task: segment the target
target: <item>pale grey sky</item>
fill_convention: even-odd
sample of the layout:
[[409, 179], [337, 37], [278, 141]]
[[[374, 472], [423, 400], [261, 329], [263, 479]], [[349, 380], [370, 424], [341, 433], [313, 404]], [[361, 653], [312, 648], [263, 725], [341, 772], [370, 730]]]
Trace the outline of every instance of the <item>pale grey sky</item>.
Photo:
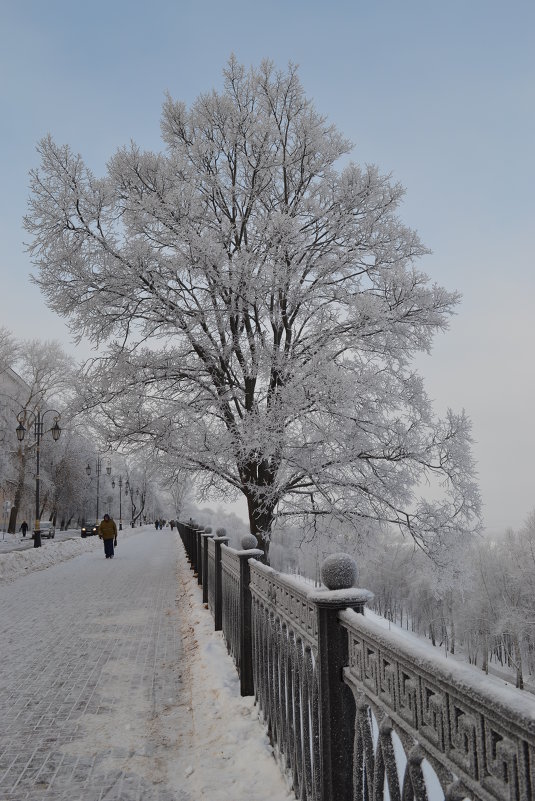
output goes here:
[[486, 524], [491, 531], [520, 526], [535, 504], [535, 487], [531, 455], [535, 452], [533, 344], [535, 278], [533, 268], [535, 97], [535, 4], [530, 0], [449, 0], [445, 2], [382, 0], [274, 0], [262, 3], [255, 0], [96, 0], [90, 4], [63, 0], [0, 1], [1, 190], [0, 195], [0, 321], [18, 337], [60, 338], [73, 351], [65, 324], [49, 312], [28, 277], [31, 266], [24, 251], [22, 221], [28, 194], [28, 170], [37, 164], [34, 144], [47, 132], [80, 153], [98, 175], [115, 149], [133, 139], [143, 148], [160, 149], [159, 120], [165, 90], [189, 104], [199, 93], [221, 85], [221, 71], [231, 52], [247, 65], [268, 57], [283, 68], [290, 61], [299, 64], [302, 83], [319, 110], [355, 143], [354, 161], [376, 163], [405, 185], [407, 193], [402, 215], [434, 252], [419, 264], [436, 281], [464, 295], [450, 331], [437, 340], [432, 356], [418, 363], [438, 410], [466, 408], [473, 421]]

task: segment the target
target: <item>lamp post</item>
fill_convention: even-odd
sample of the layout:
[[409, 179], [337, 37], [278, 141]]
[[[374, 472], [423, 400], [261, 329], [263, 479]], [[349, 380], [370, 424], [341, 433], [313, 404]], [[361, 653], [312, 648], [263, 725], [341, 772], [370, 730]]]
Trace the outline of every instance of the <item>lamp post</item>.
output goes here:
[[[130, 486], [128, 478], [127, 479], [125, 485], [125, 494], [127, 497], [130, 493]], [[131, 516], [130, 514], [131, 522], [131, 527], [133, 527], [133, 523], [132, 519], [133, 513], [132, 505], [133, 503], [133, 499], [131, 496]]]
[[[119, 497], [119, 502], [120, 510], [119, 508], [120, 515], [119, 530], [122, 530], [122, 485], [123, 487], [122, 475], [118, 477]], [[112, 483], [112, 488], [115, 489], [115, 481], [113, 478]], [[126, 494], [126, 487], [125, 492]]]
[[[33, 426], [34, 430], [36, 453], [36, 473], [35, 506], [34, 548], [41, 547], [40, 520], [40, 443], [44, 433], [51, 432], [53, 439], [56, 443], [59, 439], [61, 432], [59, 425], [60, 413], [54, 409], [49, 409], [42, 412], [39, 407], [36, 413], [23, 409], [17, 414], [17, 420], [19, 424], [16, 429], [17, 438], [19, 442], [23, 441], [26, 432], [25, 421], [29, 429]], [[46, 432], [44, 429], [44, 419], [47, 414], [54, 414], [54, 423]]]
[[[102, 470], [102, 461], [101, 456], [102, 455], [98, 454], [96, 460], [96, 475], [97, 479], [96, 498], [96, 518], [95, 522], [98, 523], [99, 521], [99, 493], [100, 477]], [[105, 469], [108, 476], [111, 474], [111, 464], [109, 460]], [[86, 468], [86, 472], [89, 477], [92, 471], [89, 462]]]

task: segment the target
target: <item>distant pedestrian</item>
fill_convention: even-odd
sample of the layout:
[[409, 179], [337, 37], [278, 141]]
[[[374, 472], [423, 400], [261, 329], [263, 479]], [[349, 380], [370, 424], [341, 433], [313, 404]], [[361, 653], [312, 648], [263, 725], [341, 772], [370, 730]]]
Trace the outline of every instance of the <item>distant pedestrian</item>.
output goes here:
[[155, 522], [155, 527], [157, 531], [159, 528], [159, 521], [158, 518]]
[[173, 520], [171, 520], [170, 523], [171, 530], [173, 531], [175, 523], [175, 521]]
[[114, 545], [117, 546], [117, 527], [114, 520], [110, 518], [109, 514], [105, 514], [103, 519], [99, 526], [98, 533], [99, 531], [99, 536], [104, 542], [105, 558], [114, 558]]
[[23, 538], [24, 537], [26, 537], [26, 534], [28, 529], [28, 525], [26, 521], [24, 520], [21, 525], [20, 527], [20, 531], [22, 531]]

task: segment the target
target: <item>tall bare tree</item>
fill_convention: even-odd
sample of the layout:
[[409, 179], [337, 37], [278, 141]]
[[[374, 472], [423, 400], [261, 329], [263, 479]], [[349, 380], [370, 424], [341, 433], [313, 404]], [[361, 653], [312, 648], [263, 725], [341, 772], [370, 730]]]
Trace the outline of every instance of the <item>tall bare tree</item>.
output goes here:
[[[464, 413], [437, 420], [411, 362], [416, 352], [429, 350], [434, 333], [445, 329], [459, 296], [433, 284], [414, 264], [427, 252], [417, 236], [395, 216], [405, 190], [373, 166], [336, 166], [352, 145], [319, 113], [305, 95], [294, 66], [278, 72], [269, 61], [247, 71], [232, 57], [224, 71], [224, 89], [201, 95], [190, 108], [168, 97], [163, 107], [162, 132], [167, 148], [163, 153], [142, 152], [135, 144], [117, 151], [104, 178], [96, 178], [75, 153], [46, 136], [40, 143], [41, 168], [31, 172], [31, 201], [26, 223], [39, 284], [50, 306], [96, 343], [109, 342], [107, 354], [88, 369], [95, 395], [86, 402], [98, 408], [112, 440], [151, 444], [172, 472], [184, 468], [194, 473], [206, 492], [244, 493], [252, 529], [266, 549], [275, 515], [334, 514], [355, 520], [378, 519], [398, 525], [429, 551], [452, 533], [469, 531], [478, 524], [479, 501], [470, 449], [470, 427]], [[417, 487], [429, 476], [438, 478], [445, 492], [434, 502], [418, 499]]]

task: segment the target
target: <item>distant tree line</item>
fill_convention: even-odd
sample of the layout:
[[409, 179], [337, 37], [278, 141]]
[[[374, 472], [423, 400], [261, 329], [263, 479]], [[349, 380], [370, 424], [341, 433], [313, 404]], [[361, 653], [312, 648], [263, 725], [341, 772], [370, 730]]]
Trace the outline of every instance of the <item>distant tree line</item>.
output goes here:
[[370, 608], [393, 623], [424, 637], [447, 654], [460, 656], [484, 671], [508, 677], [522, 690], [525, 681], [535, 678], [535, 510], [519, 531], [508, 530], [499, 537], [480, 536], [468, 539], [461, 537], [444, 548], [442, 556], [433, 561], [410, 541], [383, 529], [368, 529], [358, 538], [334, 522], [328, 534], [325, 529], [302, 533], [299, 547], [292, 548], [296, 535], [289, 536], [282, 530], [274, 533], [272, 548], [272, 565], [282, 570], [298, 572], [319, 582], [321, 562], [327, 554], [342, 550], [354, 554], [359, 567], [359, 585], [372, 591], [375, 596]]
[[[169, 481], [169, 491], [162, 490], [163, 482], [157, 468], [140, 453], [132, 458], [108, 449], [104, 441], [98, 442], [92, 434], [89, 415], [76, 415], [80, 400], [79, 371], [73, 359], [66, 354], [57, 341], [16, 340], [8, 330], [0, 329], [0, 495], [3, 504], [1, 526], [15, 534], [24, 518], [32, 530], [35, 520], [35, 502], [36, 450], [34, 421], [38, 410], [52, 412], [45, 417], [40, 448], [40, 498], [39, 519], [52, 521], [61, 529], [80, 526], [82, 522], [96, 518], [96, 499], [97, 461], [100, 457], [99, 494], [99, 518], [107, 511], [118, 518], [120, 510], [125, 521], [138, 524], [155, 515], [166, 516], [173, 503], [171, 489], [180, 494], [181, 483]], [[60, 416], [61, 435], [55, 443], [48, 430], [55, 419], [54, 409]], [[23, 440], [17, 440], [16, 430], [19, 420], [26, 430]]]

